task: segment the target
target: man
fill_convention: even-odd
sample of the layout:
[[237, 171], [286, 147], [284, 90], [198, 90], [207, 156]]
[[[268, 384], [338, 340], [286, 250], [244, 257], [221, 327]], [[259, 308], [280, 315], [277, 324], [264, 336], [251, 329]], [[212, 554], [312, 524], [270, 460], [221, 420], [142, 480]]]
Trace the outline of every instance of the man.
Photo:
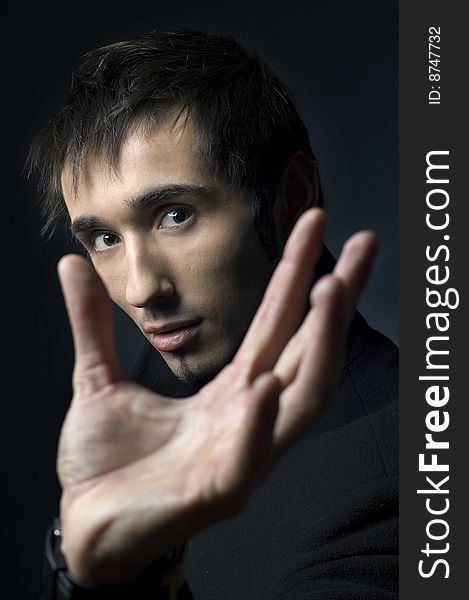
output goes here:
[[[30, 153], [30, 166], [41, 168], [47, 231], [65, 214], [92, 263], [74, 254], [61, 260], [59, 272], [75, 342], [74, 397], [62, 430], [58, 454], [58, 473], [63, 490], [59, 523], [51, 533], [46, 552], [50, 598], [163, 598], [175, 591], [167, 574], [178, 568], [179, 596], [198, 598], [390, 598], [396, 595], [396, 462], [394, 416], [396, 357], [393, 345], [368, 327], [353, 310], [372, 263], [376, 240], [368, 231], [355, 235], [346, 244], [336, 265], [322, 244], [324, 217], [318, 169], [307, 132], [286, 89], [260, 58], [249, 54], [235, 41], [192, 31], [146, 35], [89, 53], [75, 78], [67, 105], [35, 139]], [[109, 295], [138, 325], [148, 340], [134, 370], [137, 383], [125, 377], [115, 356]], [[172, 400], [156, 362], [156, 350], [183, 385]], [[344, 341], [349, 322], [353, 321], [342, 367]], [[339, 391], [335, 396], [337, 373], [341, 365]]]

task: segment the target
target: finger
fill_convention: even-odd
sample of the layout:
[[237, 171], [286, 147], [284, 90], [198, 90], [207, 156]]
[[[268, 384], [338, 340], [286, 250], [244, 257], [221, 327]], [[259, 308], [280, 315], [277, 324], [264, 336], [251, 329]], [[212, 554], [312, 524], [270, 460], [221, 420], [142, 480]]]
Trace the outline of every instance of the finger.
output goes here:
[[235, 446], [230, 454], [230, 459], [226, 466], [225, 475], [226, 479], [222, 487], [231, 490], [237, 495], [243, 490], [247, 492], [251, 490], [253, 486], [259, 485], [266, 475], [273, 459], [273, 433], [278, 410], [280, 387], [279, 381], [270, 373], [262, 373], [253, 383], [246, 392], [245, 402], [247, 406], [247, 412]]
[[344, 247], [334, 269], [334, 274], [341, 279], [345, 286], [346, 292], [347, 311], [348, 319], [351, 320], [354, 312], [355, 306], [368, 278], [377, 250], [377, 239], [375, 233], [368, 231], [364, 231], [355, 234], [349, 238]]
[[332, 274], [322, 278], [315, 286], [312, 293], [313, 308], [307, 316], [301, 335], [309, 342], [303, 346], [300, 362], [296, 366], [294, 380], [283, 393], [281, 397], [280, 411], [275, 430], [275, 442], [278, 449], [283, 450], [307, 430], [331, 398], [335, 390], [338, 371], [342, 358], [345, 339], [347, 315], [346, 310], [346, 294], [344, 284]]
[[58, 266], [58, 273], [72, 330], [75, 352], [74, 385], [79, 386], [81, 391], [94, 391], [114, 381], [121, 376], [121, 371], [114, 346], [112, 305], [103, 284], [91, 264], [79, 255], [67, 255], [60, 260]]
[[272, 369], [279, 355], [302, 320], [306, 307], [308, 294], [316, 265], [322, 249], [322, 239], [325, 223], [325, 213], [320, 209], [312, 209], [303, 214], [295, 227], [285, 247], [282, 259], [277, 267], [265, 293], [264, 297], [245, 338], [235, 357], [236, 362], [248, 365], [251, 380], [264, 371]]
[[[334, 275], [340, 278], [344, 286], [346, 300], [346, 316], [345, 327], [349, 324], [358, 298], [366, 283], [376, 251], [376, 236], [370, 232], [360, 232], [351, 237], [344, 246], [341, 256], [334, 270]], [[299, 330], [291, 339], [279, 359], [274, 370], [275, 375], [280, 379], [283, 389], [293, 381], [302, 358], [310, 344], [310, 333], [312, 329], [312, 321], [315, 317], [315, 312], [311, 309]], [[319, 280], [316, 285], [319, 285]]]
[[310, 322], [312, 317], [312, 311], [311, 308], [299, 331], [291, 338], [278, 360], [274, 368], [274, 373], [280, 382], [282, 390], [286, 389], [295, 378], [302, 356], [309, 343], [309, 332], [311, 328]]

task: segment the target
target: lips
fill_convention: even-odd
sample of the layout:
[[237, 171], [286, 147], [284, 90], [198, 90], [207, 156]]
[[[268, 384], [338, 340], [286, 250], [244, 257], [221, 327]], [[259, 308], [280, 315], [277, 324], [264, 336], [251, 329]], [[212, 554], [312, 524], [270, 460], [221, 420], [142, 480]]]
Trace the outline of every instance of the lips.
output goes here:
[[201, 324], [201, 321], [199, 321], [177, 325], [170, 329], [171, 325], [163, 328], [159, 331], [147, 331], [150, 335], [150, 339], [154, 347], [158, 350], [164, 352], [169, 352], [178, 350], [195, 337]]

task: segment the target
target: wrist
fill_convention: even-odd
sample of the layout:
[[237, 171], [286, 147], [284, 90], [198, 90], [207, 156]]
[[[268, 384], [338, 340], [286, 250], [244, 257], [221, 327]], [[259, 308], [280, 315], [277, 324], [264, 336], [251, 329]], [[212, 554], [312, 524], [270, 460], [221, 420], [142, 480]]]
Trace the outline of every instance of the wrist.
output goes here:
[[174, 597], [180, 583], [177, 570], [182, 554], [182, 546], [170, 552], [153, 563], [137, 578], [116, 585], [108, 584], [101, 584], [84, 580], [69, 571], [67, 563], [61, 551], [61, 532], [59, 519], [55, 519], [52, 527], [48, 530], [46, 540], [44, 574], [48, 592], [46, 598], [57, 600], [133, 600], [137, 598], [141, 600], [164, 600]]
[[[141, 506], [136, 507], [132, 506], [132, 511], [125, 512], [121, 503], [108, 503], [94, 497], [72, 500], [70, 495], [63, 493], [61, 501], [60, 549], [68, 572], [77, 582], [81, 582], [107, 586], [124, 585], [141, 577], [152, 564], [165, 564], [167, 555], [172, 556], [172, 549], [180, 547], [184, 537], [179, 535], [173, 537], [174, 522], [162, 528], [160, 523], [157, 532], [146, 518]], [[184, 522], [184, 518], [177, 521]]]
[[136, 564], [137, 553], [129, 548], [129, 542], [131, 536], [121, 540], [108, 535], [113, 520], [109, 512], [105, 510], [105, 503], [94, 501], [90, 507], [86, 498], [80, 497], [75, 501], [74, 497], [68, 493], [64, 492], [61, 499], [60, 534], [60, 552], [64, 559], [68, 575], [77, 583], [85, 585], [123, 585], [132, 580], [137, 578], [153, 560], [149, 560], [145, 563], [140, 565]]

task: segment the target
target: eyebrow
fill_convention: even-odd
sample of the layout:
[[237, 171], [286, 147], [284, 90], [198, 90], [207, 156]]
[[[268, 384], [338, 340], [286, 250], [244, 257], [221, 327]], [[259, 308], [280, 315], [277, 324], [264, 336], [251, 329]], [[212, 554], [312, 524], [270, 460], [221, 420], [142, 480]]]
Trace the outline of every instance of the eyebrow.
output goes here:
[[[213, 195], [214, 191], [212, 188], [200, 185], [178, 184], [171, 184], [173, 185], [156, 186], [144, 192], [137, 197], [126, 200], [126, 205], [131, 209], [136, 211], [152, 207], [165, 202], [179, 200], [189, 197], [207, 198]], [[103, 221], [92, 215], [80, 215], [71, 223], [70, 228], [73, 235], [78, 239], [83, 238], [89, 231], [94, 229], [105, 228]]]

